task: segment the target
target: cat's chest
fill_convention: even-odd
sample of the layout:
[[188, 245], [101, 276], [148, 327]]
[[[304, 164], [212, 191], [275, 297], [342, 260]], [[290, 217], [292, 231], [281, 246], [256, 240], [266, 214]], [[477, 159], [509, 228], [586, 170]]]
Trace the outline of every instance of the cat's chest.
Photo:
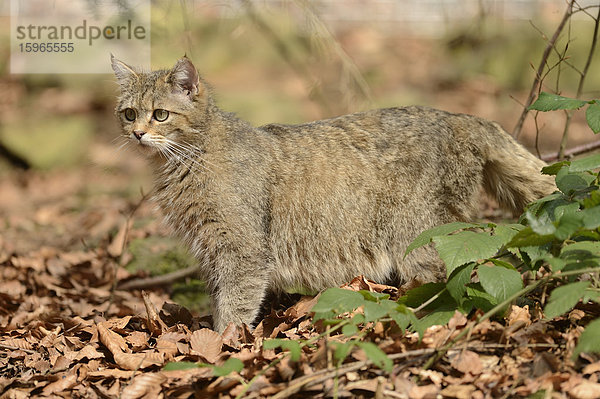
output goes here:
[[216, 211], [210, 200], [209, 180], [205, 177], [192, 170], [175, 170], [163, 175], [155, 183], [155, 192], [153, 198], [160, 208], [165, 218], [166, 223], [181, 237], [188, 241], [192, 240], [203, 225], [215, 219]]

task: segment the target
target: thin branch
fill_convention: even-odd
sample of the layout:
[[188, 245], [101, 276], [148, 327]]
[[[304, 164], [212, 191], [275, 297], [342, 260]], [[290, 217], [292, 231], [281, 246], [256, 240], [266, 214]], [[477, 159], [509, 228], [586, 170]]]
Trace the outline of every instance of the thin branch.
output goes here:
[[559, 152], [545, 154], [541, 156], [541, 159], [546, 162], [552, 162], [558, 160], [562, 158], [569, 158], [578, 155], [593, 151], [600, 148], [600, 141], [593, 142], [577, 146], [567, 150], [565, 150], [561, 158]]
[[524, 108], [518, 121], [513, 131], [513, 137], [517, 138], [520, 134], [526, 117], [528, 112], [528, 108], [533, 102], [538, 92], [541, 82], [541, 78], [549, 56], [551, 51], [555, 45], [556, 42], [566, 23], [572, 14], [572, 10], [575, 0], [571, 0], [558, 27], [549, 41], [544, 51], [532, 86]]
[[143, 289], [152, 287], [168, 285], [174, 282], [194, 274], [200, 271], [200, 265], [194, 265], [186, 268], [162, 275], [153, 277], [136, 279], [128, 281], [117, 286], [117, 290], [124, 290]]
[[[599, 27], [600, 23], [600, 9], [599, 7], [597, 17], [595, 18], [594, 31], [592, 41], [586, 62], [581, 74], [577, 90], [576, 97], [578, 99], [580, 98], [583, 91], [584, 83], [595, 52], [598, 36]], [[568, 139], [568, 133], [572, 118], [573, 111], [566, 111], [566, 119], [558, 155], [558, 159], [563, 159]]]

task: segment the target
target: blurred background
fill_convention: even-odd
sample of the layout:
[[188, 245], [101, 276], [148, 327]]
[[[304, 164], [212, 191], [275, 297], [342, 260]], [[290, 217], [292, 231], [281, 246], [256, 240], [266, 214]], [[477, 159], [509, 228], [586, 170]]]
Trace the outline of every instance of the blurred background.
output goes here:
[[[152, 1], [151, 56], [153, 68], [168, 68], [185, 53], [191, 58], [205, 79], [212, 84], [219, 105], [256, 125], [273, 122], [296, 123], [379, 107], [419, 104], [451, 111], [473, 114], [499, 122], [507, 131], [513, 132], [526, 101], [545, 47], [560, 23], [570, 0], [404, 0], [170, 1]], [[3, 1], [0, 6], [0, 244], [3, 254], [24, 253], [48, 246], [64, 249], [113, 249], [115, 258], [132, 270], [149, 269], [156, 274], [190, 264], [189, 255], [174, 242], [152, 208], [143, 198], [151, 191], [151, 177], [143, 160], [127, 148], [117, 150], [119, 130], [113, 112], [118, 88], [112, 75], [34, 74], [10, 74], [10, 1]], [[575, 97], [593, 43], [598, 11], [598, 1], [575, 1], [574, 8], [546, 62], [542, 90]], [[566, 117], [562, 111], [540, 115], [535, 123], [532, 113], [525, 120], [519, 140], [535, 153], [558, 152]], [[573, 113], [566, 148], [597, 140], [586, 125], [583, 112]], [[587, 99], [600, 98], [599, 52], [594, 53], [579, 97]], [[117, 250], [114, 245], [125, 224], [129, 226], [126, 251]], [[117, 56], [127, 62], [127, 54]]]

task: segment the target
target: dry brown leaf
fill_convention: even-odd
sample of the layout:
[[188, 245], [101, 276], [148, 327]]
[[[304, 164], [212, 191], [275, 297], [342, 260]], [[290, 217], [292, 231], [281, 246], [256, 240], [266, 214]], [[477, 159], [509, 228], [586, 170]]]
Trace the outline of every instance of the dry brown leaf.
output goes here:
[[481, 374], [483, 367], [478, 354], [469, 350], [465, 350], [460, 352], [451, 360], [451, 366], [455, 369], [465, 374], [470, 373], [473, 375]]
[[223, 343], [228, 346], [235, 349], [239, 349], [241, 344], [240, 340], [240, 336], [239, 327], [233, 323], [229, 323], [221, 335]]
[[14, 298], [18, 298], [25, 294], [27, 290], [26, 286], [20, 282], [15, 280], [5, 281], [0, 282], [0, 292], [5, 294]]
[[165, 334], [163, 336], [159, 337], [156, 341], [155, 349], [160, 353], [163, 354], [166, 360], [170, 360], [179, 353], [179, 348], [178, 350], [177, 342], [173, 339]]
[[130, 331], [124, 338], [131, 346], [134, 351], [138, 351], [144, 349], [148, 347], [149, 339], [149, 334], [143, 331]]
[[33, 347], [29, 342], [24, 339], [20, 338], [11, 338], [0, 341], [0, 344], [5, 345], [3, 346], [22, 349], [30, 350], [34, 348]]
[[451, 385], [445, 388], [440, 391], [444, 398], [468, 399], [470, 399], [473, 397], [473, 393], [476, 389], [476, 387], [472, 385]]
[[524, 307], [520, 307], [515, 305], [511, 305], [511, 310], [507, 318], [508, 323], [509, 327], [518, 322], [525, 324], [523, 325], [528, 326], [531, 324], [531, 316], [529, 310], [529, 306], [525, 305]]
[[113, 330], [124, 330], [131, 320], [132, 316], [128, 315], [130, 316], [126, 316], [118, 318], [113, 318], [108, 320], [103, 323], [106, 328]]
[[583, 369], [583, 374], [587, 374], [587, 375], [595, 373], [600, 372], [600, 361], [599, 361], [586, 365]]
[[426, 370], [422, 369], [418, 368], [420, 369], [415, 369], [415, 372], [424, 380], [428, 379], [429, 380], [435, 384], [436, 386], [441, 387], [443, 380], [444, 375], [441, 372], [433, 370]]
[[124, 338], [120, 335], [111, 330], [108, 329], [105, 325], [106, 322], [102, 322], [97, 325], [99, 337], [100, 340], [109, 350], [114, 355], [117, 353], [122, 353], [128, 350], [127, 344]]
[[57, 393], [62, 392], [68, 389], [73, 387], [77, 382], [77, 374], [72, 369], [71, 372], [62, 375], [58, 375], [59, 379], [45, 386], [42, 391], [45, 396], [48, 396]]
[[160, 317], [156, 308], [152, 302], [149, 295], [144, 291], [142, 291], [142, 295], [147, 315], [146, 322], [148, 328], [151, 332], [153, 336], [160, 336], [163, 332], [168, 330], [168, 326], [164, 323]]
[[118, 258], [123, 252], [126, 243], [127, 237], [132, 225], [133, 221], [130, 217], [125, 221], [127, 222], [122, 223], [117, 233], [107, 248], [108, 253], [114, 258]]
[[588, 381], [585, 381], [580, 384], [569, 390], [569, 394], [572, 398], [577, 399], [595, 399], [600, 398], [600, 383]]
[[223, 344], [223, 341], [220, 334], [212, 330], [204, 328], [193, 332], [190, 338], [190, 347], [193, 353], [195, 353], [205, 358], [208, 362], [213, 363], [218, 359], [221, 353], [221, 349]]
[[462, 327], [466, 325], [468, 320], [465, 315], [457, 310], [449, 321], [447, 326], [451, 329], [455, 329], [459, 327]]
[[100, 352], [99, 353], [93, 345], [87, 345], [82, 348], [82, 349], [77, 352], [76, 353], [76, 357], [75, 355], [74, 360], [80, 360], [86, 358], [89, 360], [95, 359], [104, 358], [104, 354]]
[[[151, 395], [155, 393], [159, 393], [161, 390], [161, 385], [167, 378], [160, 372], [158, 373], [144, 373], [135, 377], [131, 383], [122, 390], [120, 397], [122, 399], [136, 399]], [[153, 397], [159, 396], [157, 395]]]
[[154, 366], [162, 366], [165, 362], [163, 354], [154, 352], [136, 353], [135, 354], [129, 353], [117, 352], [113, 353], [113, 357], [118, 366], [127, 370], [136, 370]]
[[412, 387], [409, 393], [409, 399], [421, 399], [436, 398], [440, 390], [436, 385], [427, 385], [423, 386], [416, 386]]

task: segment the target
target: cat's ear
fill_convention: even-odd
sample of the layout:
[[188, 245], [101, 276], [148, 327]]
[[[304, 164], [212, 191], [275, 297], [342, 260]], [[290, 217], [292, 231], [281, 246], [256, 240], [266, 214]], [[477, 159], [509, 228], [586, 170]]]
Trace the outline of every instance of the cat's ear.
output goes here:
[[120, 84], [128, 80], [133, 77], [137, 76], [137, 74], [133, 68], [119, 60], [117, 60], [111, 53], [111, 65], [114, 72]]
[[202, 88], [197, 70], [190, 60], [185, 56], [178, 60], [167, 76], [167, 82], [171, 83], [176, 91], [180, 91], [191, 98], [197, 96], [202, 93]]

